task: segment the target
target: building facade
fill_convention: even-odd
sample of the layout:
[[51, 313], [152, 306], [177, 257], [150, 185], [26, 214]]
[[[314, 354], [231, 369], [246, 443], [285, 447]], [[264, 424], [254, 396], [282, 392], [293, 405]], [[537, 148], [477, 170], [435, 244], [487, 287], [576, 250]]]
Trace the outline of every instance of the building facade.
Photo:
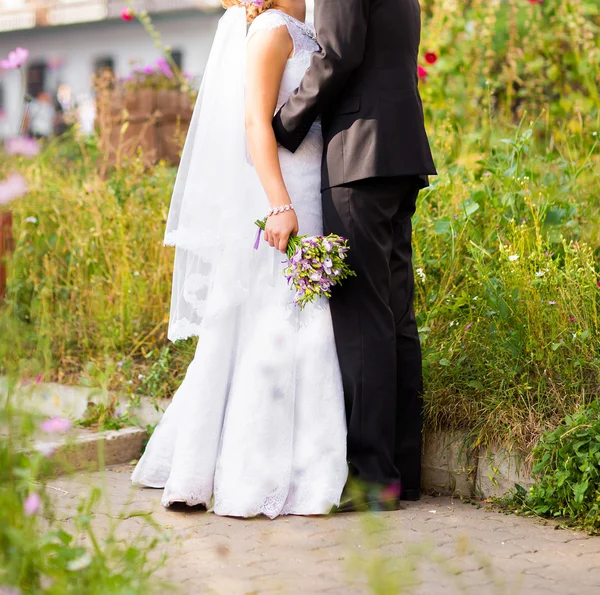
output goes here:
[[[59, 91], [66, 95], [65, 101], [78, 106], [89, 126], [93, 119], [93, 93], [92, 78], [95, 72], [106, 67], [111, 68], [117, 77], [127, 77], [132, 71], [133, 63], [143, 66], [153, 64], [161, 55], [150, 37], [138, 21], [124, 22], [121, 18], [121, 12], [127, 5], [127, 0], [0, 0], [0, 60], [17, 47], [27, 48], [31, 54], [25, 68], [27, 93], [34, 98], [41, 90], [56, 98]], [[197, 83], [201, 80], [219, 18], [222, 13], [220, 0], [134, 0], [130, 3], [136, 11], [147, 10], [164, 43], [172, 48], [172, 54], [181, 69]], [[21, 73], [16, 71], [0, 71], [0, 139], [8, 138], [18, 133], [23, 109]], [[313, 0], [307, 0], [308, 20], [312, 20]]]
[[[29, 49], [30, 55], [24, 70], [28, 94], [33, 97], [44, 91], [55, 97], [60, 89], [66, 101], [93, 110], [93, 96], [92, 79], [94, 73], [105, 67], [110, 67], [119, 78], [131, 74], [133, 62], [142, 66], [153, 64], [161, 53], [138, 21], [124, 22], [119, 16], [125, 5], [124, 0], [54, 0], [42, 2], [31, 0], [0, 0], [0, 60], [16, 47]], [[137, 10], [147, 10], [164, 43], [171, 46], [174, 57], [184, 71], [199, 82], [202, 77], [220, 14], [220, 0], [140, 0], [134, 5]], [[23, 105], [21, 74], [17, 71], [0, 72], [0, 138], [6, 138], [18, 133]]]

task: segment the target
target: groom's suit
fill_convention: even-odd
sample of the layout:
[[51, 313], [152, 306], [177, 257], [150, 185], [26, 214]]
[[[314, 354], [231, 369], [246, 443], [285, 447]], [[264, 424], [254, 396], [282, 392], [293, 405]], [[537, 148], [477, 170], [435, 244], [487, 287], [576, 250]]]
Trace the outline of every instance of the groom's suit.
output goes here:
[[349, 262], [357, 272], [330, 300], [345, 393], [348, 429], [348, 459], [357, 477], [369, 482], [388, 483], [400, 479], [405, 490], [418, 491], [420, 479], [422, 388], [420, 347], [413, 308], [414, 288], [411, 254], [411, 221], [419, 189], [427, 184], [427, 175], [436, 173], [424, 126], [422, 105], [418, 90], [417, 61], [420, 37], [420, 8], [417, 0], [315, 0], [315, 23], [321, 51], [315, 54], [302, 84], [273, 120], [277, 140], [292, 153], [299, 147], [316, 118], [321, 116], [325, 144], [322, 179], [325, 232], [347, 236], [351, 248]]

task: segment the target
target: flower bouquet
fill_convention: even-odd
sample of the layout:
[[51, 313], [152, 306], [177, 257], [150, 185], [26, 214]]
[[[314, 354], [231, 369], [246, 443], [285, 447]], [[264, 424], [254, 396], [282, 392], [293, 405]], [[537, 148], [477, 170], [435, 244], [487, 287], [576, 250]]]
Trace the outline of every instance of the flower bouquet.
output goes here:
[[[284, 271], [284, 275], [295, 292], [293, 302], [301, 308], [321, 296], [331, 298], [331, 289], [349, 277], [357, 275], [345, 261], [349, 250], [347, 239], [334, 234], [326, 236], [290, 236], [286, 252], [287, 265]], [[259, 229], [255, 246], [257, 250], [261, 231], [265, 230], [266, 219], [255, 221]]]

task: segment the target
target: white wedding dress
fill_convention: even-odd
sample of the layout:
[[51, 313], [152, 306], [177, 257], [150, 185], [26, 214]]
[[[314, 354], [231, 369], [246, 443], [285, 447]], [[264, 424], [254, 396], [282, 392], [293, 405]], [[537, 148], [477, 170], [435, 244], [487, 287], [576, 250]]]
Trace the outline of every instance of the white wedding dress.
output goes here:
[[[133, 483], [163, 489], [162, 505], [184, 502], [190, 505], [204, 504], [218, 514], [238, 517], [325, 514], [338, 503], [347, 478], [346, 433], [343, 393], [328, 302], [323, 298], [301, 310], [291, 304], [293, 294], [282, 274], [282, 255], [262, 241], [252, 258], [249, 289], [236, 309], [204, 321], [195, 355], [184, 380], [152, 436], [132, 476]], [[301, 234], [322, 234], [321, 183], [322, 134], [317, 122], [295, 155], [281, 148], [279, 154], [284, 178], [298, 217]], [[278, 103], [278, 109], [299, 84], [308, 67], [312, 53], [318, 49], [313, 29], [279, 10], [268, 10], [255, 19], [249, 30], [249, 36], [277, 27], [286, 26], [294, 43], [294, 51], [285, 68]], [[253, 250], [254, 226], [248, 226], [248, 250]], [[264, 195], [264, 213], [269, 206]]]

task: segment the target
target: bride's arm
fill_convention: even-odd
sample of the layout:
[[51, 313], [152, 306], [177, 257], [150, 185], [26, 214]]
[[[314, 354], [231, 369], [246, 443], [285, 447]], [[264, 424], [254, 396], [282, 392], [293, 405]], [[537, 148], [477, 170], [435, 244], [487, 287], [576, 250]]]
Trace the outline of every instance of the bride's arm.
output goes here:
[[[293, 44], [287, 29], [283, 26], [270, 30], [264, 30], [252, 36], [248, 43], [247, 55], [246, 106], [246, 130], [252, 160], [268, 199], [271, 207], [280, 207], [291, 203], [282, 175], [278, 153], [278, 147], [272, 125], [273, 115], [275, 111], [282, 78], [288, 57], [293, 51]], [[290, 235], [298, 234], [298, 221], [293, 209], [268, 218], [265, 231], [265, 239], [273, 247], [285, 253]]]

